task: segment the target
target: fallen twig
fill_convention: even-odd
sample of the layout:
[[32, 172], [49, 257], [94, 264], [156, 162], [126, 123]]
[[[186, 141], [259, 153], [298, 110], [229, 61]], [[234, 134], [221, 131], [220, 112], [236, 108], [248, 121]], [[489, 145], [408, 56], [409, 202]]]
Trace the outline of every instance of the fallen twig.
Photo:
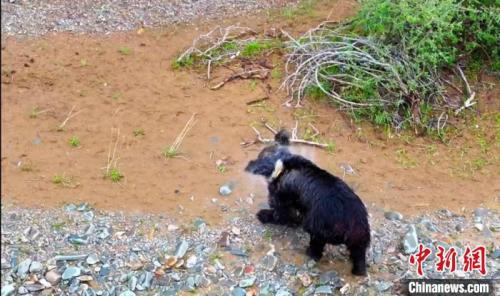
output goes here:
[[[295, 137], [293, 132], [290, 141], [290, 143], [302, 144], [307, 145], [313, 146], [324, 149], [329, 148], [327, 144], [311, 141], [309, 141], [302, 139], [297, 138], [296, 133], [295, 131]], [[256, 140], [249, 142], [242, 142], [241, 145], [245, 147], [256, 143], [260, 143], [267, 144], [272, 143], [275, 141], [272, 139], [264, 138], [261, 134], [258, 129], [252, 126], [251, 128], [253, 129], [257, 136]], [[278, 133], [275, 129], [268, 124], [269, 123], [263, 122], [264, 126], [274, 134]], [[298, 122], [296, 122], [297, 126], [293, 129], [296, 131], [297, 130]]]
[[269, 99], [269, 96], [266, 96], [264, 97], [252, 100], [246, 103], [246, 105], [252, 105]]
[[[108, 176], [110, 172], [111, 169], [116, 167], [117, 165], [118, 157], [116, 157], [116, 153], [118, 145], [120, 133], [119, 129], [112, 129], [112, 135], [111, 140], [108, 151], [107, 163], [105, 168], [106, 170], [106, 174], [104, 175]], [[113, 146], [113, 132], [116, 130], [116, 138]]]
[[213, 86], [209, 87], [211, 90], [215, 90], [219, 89], [227, 83], [231, 81], [239, 78], [240, 79], [260, 79], [262, 80], [267, 78], [269, 71], [262, 69], [256, 69], [252, 70], [249, 70], [240, 72], [233, 74], [225, 79], [221, 82]]
[[79, 112], [73, 113], [73, 112], [76, 107], [76, 105], [74, 105], [63, 122], [58, 126], [58, 130], [62, 130], [69, 120], [79, 114], [82, 110], [77, 111]]
[[172, 144], [165, 152], [165, 156], [172, 157], [176, 157], [180, 146], [185, 137], [189, 131], [194, 125], [196, 122], [196, 113], [194, 113], [187, 122]]
[[468, 97], [460, 108], [455, 111], [455, 115], [457, 115], [465, 109], [470, 107], [476, 104], [478, 102], [474, 101], [476, 93], [472, 91], [470, 86], [466, 78], [466, 77], [460, 67], [460, 66], [457, 65], [457, 69], [459, 73], [461, 78], [465, 84]]

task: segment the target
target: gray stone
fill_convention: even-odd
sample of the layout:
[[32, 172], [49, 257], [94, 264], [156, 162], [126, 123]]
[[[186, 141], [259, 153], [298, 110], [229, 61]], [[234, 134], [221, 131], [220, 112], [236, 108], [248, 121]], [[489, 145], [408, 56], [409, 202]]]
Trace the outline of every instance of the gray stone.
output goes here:
[[491, 253], [491, 257], [494, 259], [496, 259], [500, 258], [500, 249], [496, 249]]
[[234, 188], [234, 182], [230, 182], [232, 181], [228, 182], [227, 182], [221, 186], [219, 190], [219, 194], [223, 196], [229, 196], [232, 192]]
[[35, 292], [40, 291], [45, 289], [45, 287], [43, 285], [39, 284], [26, 284], [25, 287], [29, 292]]
[[63, 272], [62, 277], [63, 280], [68, 280], [78, 276], [81, 274], [81, 269], [77, 267], [69, 267]]
[[29, 293], [29, 292], [26, 287], [22, 286], [20, 287], [19, 287], [17, 292], [19, 293], [17, 294], [24, 295]]
[[84, 254], [86, 255], [81, 254], [83, 255], [59, 255], [54, 257], [54, 260], [57, 261], [77, 261], [86, 259], [88, 255]]
[[133, 291], [127, 290], [119, 294], [119, 296], [134, 296], [136, 295]]
[[246, 296], [246, 290], [242, 288], [238, 287], [235, 287], [233, 290], [231, 295], [234, 296]]
[[183, 240], [177, 245], [176, 249], [175, 254], [174, 256], [178, 258], [183, 258], [186, 253], [189, 247], [189, 243], [185, 240]]
[[333, 291], [331, 286], [327, 285], [322, 285], [324, 286], [320, 286], [315, 289], [315, 294], [325, 294], [329, 295], [333, 294]]
[[29, 270], [30, 266], [32, 262], [31, 259], [25, 259], [18, 265], [17, 270], [17, 276], [21, 278], [27, 277], [26, 276]]
[[38, 145], [42, 143], [42, 139], [38, 136], [36, 136], [32, 141], [32, 142], [34, 145]]
[[240, 280], [239, 285], [240, 287], [245, 288], [253, 286], [255, 284], [256, 278], [257, 277], [254, 276]]
[[61, 279], [61, 275], [54, 270], [51, 270], [46, 273], [45, 277], [50, 284], [55, 285], [59, 283]]
[[88, 211], [83, 213], [83, 218], [84, 216], [85, 220], [90, 221], [92, 221], [94, 217], [94, 215], [93, 211]]
[[276, 296], [293, 296], [293, 294], [292, 294], [288, 291], [285, 289], [281, 289], [277, 291], [275, 295]]
[[474, 210], [474, 222], [476, 223], [480, 223], [484, 222], [486, 215], [487, 217], [488, 211], [488, 210], [484, 208], [478, 208]]
[[404, 252], [406, 255], [414, 253], [417, 249], [418, 245], [418, 238], [416, 230], [414, 225], [409, 225], [408, 231], [406, 233], [403, 239], [403, 248]]
[[68, 238], [68, 240], [71, 244], [76, 245], [83, 245], [88, 244], [89, 239], [88, 236], [70, 235]]
[[275, 268], [277, 264], [278, 260], [278, 258], [272, 255], [268, 255], [264, 256], [261, 262], [262, 266], [267, 270], [269, 271], [273, 271]]
[[136, 276], [131, 276], [129, 280], [128, 281], [128, 286], [131, 291], [134, 291], [136, 288], [138, 280]]
[[237, 247], [231, 246], [229, 251], [230, 251], [231, 254], [236, 256], [243, 257], [248, 257], [248, 254], [243, 250]]
[[40, 262], [34, 261], [33, 261], [30, 266], [29, 270], [31, 273], [35, 273], [40, 272], [43, 270], [43, 266]]
[[2, 286], [1, 289], [1, 296], [9, 296], [14, 294], [16, 290], [16, 288], [15, 284], [7, 284], [9, 285]]
[[385, 281], [380, 281], [376, 283], [376, 289], [378, 292], [382, 292], [387, 290], [393, 286], [393, 283]]
[[99, 262], [100, 261], [97, 255], [98, 254], [92, 253], [94, 254], [90, 254], [86, 259], [86, 263], [90, 265], [93, 265]]
[[194, 268], [197, 262], [197, 257], [195, 255], [191, 255], [186, 261], [186, 267], [189, 269], [193, 268], [193, 266]]
[[151, 285], [153, 278], [153, 273], [148, 271], [148, 272], [145, 273], [145, 277], [143, 283], [142, 281], [142, 286], [146, 288], [146, 289], [150, 287], [151, 287]]
[[384, 217], [389, 220], [394, 221], [399, 221], [403, 219], [403, 215], [401, 213], [394, 211], [389, 211], [384, 213]]

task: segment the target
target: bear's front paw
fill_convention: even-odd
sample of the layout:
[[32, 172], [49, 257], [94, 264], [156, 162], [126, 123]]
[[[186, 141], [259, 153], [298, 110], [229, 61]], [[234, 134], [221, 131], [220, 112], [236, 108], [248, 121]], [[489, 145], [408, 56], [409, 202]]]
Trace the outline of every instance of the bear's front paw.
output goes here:
[[316, 249], [312, 248], [309, 246], [306, 251], [306, 254], [312, 259], [319, 262], [322, 257], [322, 251], [314, 250]]
[[268, 223], [272, 223], [274, 220], [274, 210], [264, 209], [258, 212], [256, 216], [259, 221], [264, 224]]

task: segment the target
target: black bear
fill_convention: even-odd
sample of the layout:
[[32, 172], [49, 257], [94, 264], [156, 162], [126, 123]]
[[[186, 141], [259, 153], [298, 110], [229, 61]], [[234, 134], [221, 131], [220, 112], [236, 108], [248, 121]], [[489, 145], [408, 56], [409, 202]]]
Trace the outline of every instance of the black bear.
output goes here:
[[352, 273], [356, 275], [366, 275], [366, 253], [370, 243], [370, 229], [366, 207], [361, 200], [345, 182], [317, 166], [309, 160], [299, 155], [292, 154], [288, 149], [289, 143], [289, 136], [286, 131], [282, 130], [275, 135], [276, 143], [263, 149], [259, 154], [257, 159], [250, 161], [245, 170], [250, 173], [267, 177], [270, 209], [259, 210], [256, 217], [263, 223], [268, 223], [292, 226], [302, 225], [303, 229], [310, 234], [310, 244], [306, 253], [315, 260], [319, 260], [327, 243], [334, 245], [345, 244], [350, 252], [350, 258], [353, 264]]

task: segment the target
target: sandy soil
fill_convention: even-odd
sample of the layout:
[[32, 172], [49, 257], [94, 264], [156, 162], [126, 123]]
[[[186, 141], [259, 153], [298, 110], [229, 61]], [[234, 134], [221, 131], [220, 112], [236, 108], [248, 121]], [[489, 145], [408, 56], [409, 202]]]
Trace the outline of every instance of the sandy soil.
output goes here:
[[[264, 117], [270, 122], [291, 128], [296, 118], [300, 120], [302, 132], [310, 121], [321, 131], [323, 138], [335, 141], [337, 150], [332, 154], [309, 147], [296, 147], [299, 151], [336, 175], [343, 176], [342, 163], [350, 164], [358, 174], [344, 177], [355, 188], [365, 202], [406, 213], [446, 208], [457, 210], [476, 207], [482, 204], [499, 205], [493, 201], [500, 193], [500, 170], [497, 163], [487, 164], [476, 170], [465, 170], [459, 154], [467, 146], [467, 155], [471, 157], [480, 149], [472, 137], [460, 137], [448, 145], [422, 138], [388, 138], [381, 132], [372, 130], [368, 125], [355, 125], [344, 115], [320, 103], [309, 103], [305, 108], [297, 110], [281, 107], [286, 97], [277, 90], [278, 81], [272, 81], [273, 95], [265, 104], [249, 107], [245, 103], [263, 95], [258, 87], [254, 88], [248, 81], [234, 81], [216, 92], [207, 89], [204, 74], [193, 71], [175, 71], [170, 68], [171, 60], [192, 42], [194, 37], [213, 28], [214, 24], [206, 23], [201, 26], [171, 27], [141, 32], [115, 33], [105, 36], [94, 36], [62, 34], [27, 40], [7, 39], [2, 50], [2, 120], [2, 201], [30, 207], [51, 207], [68, 202], [86, 201], [98, 208], [118, 210], [163, 213], [188, 219], [199, 216], [212, 223], [218, 223], [224, 214], [219, 205], [233, 203], [255, 192], [254, 208], [266, 199], [263, 181], [243, 173], [244, 166], [262, 147], [241, 148], [240, 142], [256, 137], [249, 126]], [[273, 21], [272, 25], [296, 32], [330, 15], [331, 20], [340, 20], [355, 12], [355, 1], [333, 1], [329, 6], [319, 8], [315, 17], [293, 21]], [[119, 128], [118, 166], [125, 177], [119, 184], [103, 178], [113, 128]], [[172, 143], [192, 113], [197, 113], [197, 122], [181, 145], [182, 158], [167, 159], [160, 153]], [[272, 24], [263, 16], [239, 21], [250, 24], [257, 30], [269, 28]], [[227, 197], [218, 196], [219, 185], [231, 180], [236, 182], [235, 192]], [[52, 177], [59, 174], [74, 177], [70, 188], [54, 184]], [[80, 113], [68, 121], [63, 131], [56, 130], [73, 107]], [[220, 173], [214, 163], [219, 159], [228, 159], [227, 171]], [[67, 142], [74, 135], [80, 138], [82, 146], [73, 149]], [[29, 117], [35, 107], [47, 111], [33, 118]], [[146, 135], [135, 137], [132, 131], [143, 128]], [[118, 51], [125, 46], [132, 51], [126, 55]], [[216, 70], [214, 79], [222, 79], [223, 72]], [[487, 155], [498, 153], [498, 146], [493, 146]], [[225, 23], [230, 24], [239, 20], [229, 19]]]

